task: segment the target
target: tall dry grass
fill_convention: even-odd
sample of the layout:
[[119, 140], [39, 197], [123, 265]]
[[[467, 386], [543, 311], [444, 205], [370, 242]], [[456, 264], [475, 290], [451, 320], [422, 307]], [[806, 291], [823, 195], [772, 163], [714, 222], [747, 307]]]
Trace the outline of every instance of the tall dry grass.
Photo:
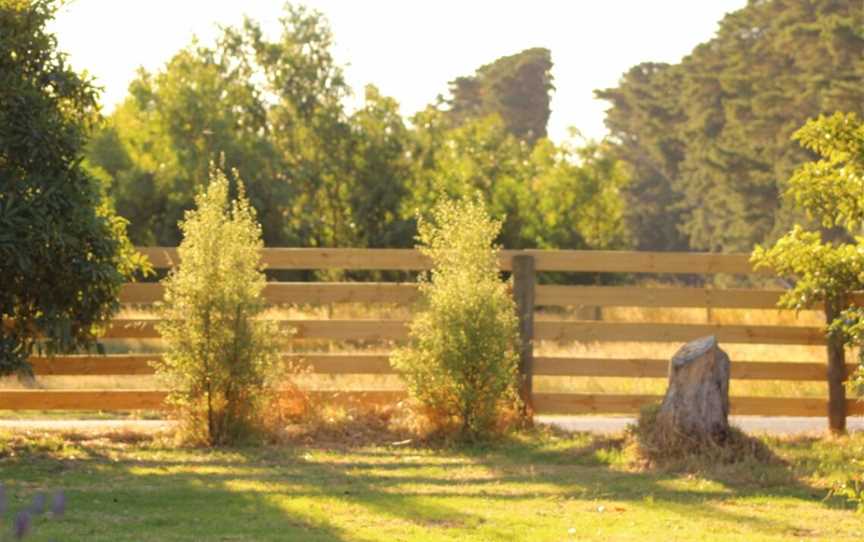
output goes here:
[[[824, 315], [818, 311], [804, 311], [713, 309], [605, 307], [600, 311], [603, 322], [630, 322], [807, 326], [824, 326]], [[535, 355], [568, 357], [669, 359], [682, 344], [678, 343], [621, 342], [574, 342], [562, 344], [542, 340], [535, 345]], [[665, 379], [657, 378], [571, 377], [538, 377], [533, 381], [537, 392], [662, 394], [666, 385]], [[321, 306], [277, 307], [269, 309], [265, 317], [277, 319], [410, 319], [410, 308], [388, 304], [372, 305], [345, 303]], [[825, 348], [817, 346], [739, 344], [721, 344], [733, 361], [826, 362]], [[47, 389], [151, 389], [157, 386], [154, 378], [146, 376], [46, 376], [37, 378], [35, 385]], [[326, 390], [390, 390], [404, 388], [397, 375], [325, 375], [309, 374], [298, 377], [298, 383], [302, 388]], [[824, 382], [752, 381], [732, 380], [730, 391], [734, 395], [801, 397], [827, 396], [827, 388]], [[296, 352], [364, 353], [381, 354], [388, 353], [394, 344], [388, 342], [307, 340], [292, 340], [291, 349]], [[103, 341], [107, 353], [156, 353], [162, 350], [161, 341], [149, 339], [114, 339]], [[572, 320], [596, 312], [573, 307], [567, 310], [540, 310], [536, 316], [537, 320], [563, 319]], [[117, 317], [131, 319], [149, 319], [155, 317], [147, 307], [125, 307]], [[0, 379], [0, 388], [21, 388], [23, 384], [12, 378]]]

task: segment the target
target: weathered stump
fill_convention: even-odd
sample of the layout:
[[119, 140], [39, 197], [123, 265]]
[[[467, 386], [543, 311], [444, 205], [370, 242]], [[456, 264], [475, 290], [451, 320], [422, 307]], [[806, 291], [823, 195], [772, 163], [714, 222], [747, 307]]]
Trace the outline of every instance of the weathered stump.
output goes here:
[[727, 354], [720, 348], [714, 335], [695, 340], [683, 346], [671, 359], [669, 371], [669, 385], [656, 419], [656, 428], [660, 434], [669, 436], [678, 435], [701, 441], [710, 440], [715, 442], [724, 440], [728, 433], [730, 359]]

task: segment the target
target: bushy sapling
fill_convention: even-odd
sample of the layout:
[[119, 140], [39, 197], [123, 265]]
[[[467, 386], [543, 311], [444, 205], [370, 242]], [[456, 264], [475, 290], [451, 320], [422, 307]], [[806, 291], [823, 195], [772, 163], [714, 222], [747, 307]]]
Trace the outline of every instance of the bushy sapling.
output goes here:
[[[840, 335], [849, 346], [864, 346], [864, 309], [852, 303], [847, 294], [864, 288], [864, 178], [864, 122], [854, 113], [838, 113], [809, 121], [793, 136], [804, 146], [819, 155], [820, 159], [802, 165], [794, 174], [788, 184], [787, 196], [791, 198], [823, 227], [823, 231], [812, 231], [798, 224], [769, 248], [757, 246], [751, 258], [757, 268], [770, 268], [778, 274], [792, 279], [794, 285], [780, 300], [780, 307], [799, 310], [808, 308], [818, 302], [826, 302], [838, 316], [831, 324], [831, 332]], [[864, 380], [864, 373], [859, 369], [856, 383], [860, 386]], [[860, 355], [864, 355], [864, 349], [859, 348]], [[864, 357], [859, 360], [864, 367]]]
[[419, 250], [431, 259], [433, 264], [431, 272], [420, 280], [421, 303], [410, 325], [410, 344], [394, 353], [393, 363], [402, 372], [412, 397], [422, 405], [435, 429], [446, 431], [464, 440], [473, 440], [493, 433], [505, 410], [516, 405], [518, 328], [515, 305], [506, 285], [499, 276], [497, 248], [493, 244], [501, 228], [501, 222], [491, 219], [481, 199], [442, 200], [432, 211], [430, 220], [419, 220]]
[[[769, 248], [757, 247], [752, 258], [757, 268], [766, 267], [793, 280], [795, 285], [780, 299], [780, 307], [799, 310], [808, 308], [818, 302], [823, 302], [834, 317], [828, 332], [843, 339], [846, 346], [858, 347], [859, 367], [848, 383], [859, 395], [864, 387], [864, 307], [852, 302], [849, 293], [864, 289], [864, 121], [853, 113], [837, 113], [809, 121], [793, 136], [804, 146], [819, 155], [821, 159], [801, 165], [790, 180], [787, 194], [823, 227], [823, 231], [809, 231], [799, 224]], [[836, 485], [832, 493], [844, 496], [864, 511], [864, 487], [860, 465], [851, 464], [846, 482]]]
[[178, 249], [180, 263], [164, 281], [165, 297], [160, 309], [159, 331], [168, 345], [165, 355], [155, 366], [157, 373], [170, 389], [169, 401], [179, 409], [184, 434], [188, 439], [212, 445], [228, 444], [250, 434], [259, 427], [262, 407], [270, 397], [282, 374], [280, 359], [280, 331], [272, 324], [260, 319], [265, 306], [261, 296], [266, 281], [259, 255], [263, 245], [260, 226], [239, 182], [237, 199], [229, 200], [229, 184], [224, 174], [214, 169], [209, 187], [196, 196], [196, 209], [187, 212], [180, 226], [184, 237]]

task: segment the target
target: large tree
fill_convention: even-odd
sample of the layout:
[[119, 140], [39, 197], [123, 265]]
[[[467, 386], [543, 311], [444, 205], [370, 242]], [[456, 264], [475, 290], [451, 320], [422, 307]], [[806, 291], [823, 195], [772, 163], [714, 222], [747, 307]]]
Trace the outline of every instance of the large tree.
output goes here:
[[547, 135], [547, 124], [550, 114], [550, 94], [553, 89], [551, 70], [552, 64], [550, 50], [543, 48], [532, 48], [513, 55], [502, 57], [477, 69], [475, 75], [459, 77], [450, 82], [449, 118], [458, 125], [469, 119], [474, 119], [493, 114], [500, 115], [508, 131], [517, 138], [532, 144]]
[[631, 69], [624, 75], [618, 88], [598, 92], [598, 96], [612, 102], [613, 107], [607, 111], [606, 123], [616, 141], [615, 154], [630, 165], [632, 178], [622, 195], [626, 202], [625, 219], [635, 238], [636, 248], [643, 250], [680, 250], [688, 248], [687, 237], [678, 229], [683, 220], [682, 196], [673, 189], [672, 180], [678, 178], [678, 169], [684, 153], [684, 144], [676, 128], [684, 118], [677, 101], [676, 90], [680, 84], [680, 73], [668, 64], [645, 63]]
[[176, 54], [161, 71], [153, 74], [141, 70], [130, 86], [129, 95], [106, 120], [103, 128], [90, 145], [88, 157], [94, 168], [111, 180], [111, 191], [120, 213], [131, 221], [130, 235], [136, 243], [175, 245], [181, 240], [178, 224], [185, 210], [192, 206], [196, 188], [206, 185], [211, 163], [220, 163], [228, 172], [238, 171], [245, 178], [269, 243], [285, 243], [280, 204], [287, 199], [287, 187], [271, 182], [281, 168], [281, 163], [269, 137], [266, 110], [260, 91], [251, 81], [253, 70], [232, 33], [227, 33], [215, 48], [192, 45]]
[[616, 88], [598, 91], [597, 95], [613, 104], [607, 114], [607, 124], [620, 146], [619, 156], [633, 166], [634, 178], [627, 191], [627, 218], [640, 248], [746, 251], [758, 242], [777, 238], [795, 218], [797, 212], [778, 197], [795, 166], [812, 156], [789, 141], [794, 130], [810, 117], [839, 110], [862, 113], [864, 105], [864, 34], [864, 11], [857, 0], [774, 0], [750, 2], [745, 8], [725, 16], [715, 37], [698, 47], [678, 64], [642, 64], [630, 70]]
[[0, 375], [30, 370], [27, 360], [41, 335], [45, 340], [39, 344], [49, 352], [91, 345], [93, 338], [92, 327], [107, 320], [117, 307], [118, 288], [136, 267], [132, 249], [125, 237], [125, 223], [115, 216], [103, 198], [99, 184], [80, 166], [88, 127], [97, 118], [96, 93], [91, 83], [68, 67], [53, 35], [44, 28], [55, 12], [50, 2], [5, 0], [0, 3], [0, 278]]
[[531, 245], [531, 240], [526, 237], [526, 214], [532, 211], [530, 203], [533, 166], [531, 162], [531, 149], [509, 133], [501, 118], [496, 115], [467, 120], [457, 128], [448, 128], [448, 123], [444, 118], [445, 112], [430, 108], [415, 117], [417, 156], [410, 198], [406, 200], [404, 208], [406, 215], [431, 212], [440, 198], [464, 198], [479, 193], [483, 196], [492, 214], [504, 219], [498, 241], [508, 248], [522, 248]]
[[114, 181], [112, 190], [120, 212], [133, 221], [132, 236], [138, 243], [176, 244], [180, 237], [177, 222], [185, 209], [191, 208], [195, 187], [205, 183], [210, 162], [217, 162], [227, 171], [237, 170], [246, 183], [248, 196], [261, 221], [266, 245], [378, 246], [411, 244], [412, 224], [398, 216], [408, 174], [407, 129], [398, 112], [398, 104], [372, 87], [367, 88], [363, 105], [352, 113], [345, 108], [351, 90], [331, 52], [333, 38], [326, 20], [320, 13], [287, 5], [278, 38], [267, 38], [257, 22], [248, 20], [239, 28], [226, 28], [216, 44], [210, 48], [195, 43], [177, 54], [163, 69], [153, 74], [141, 71], [126, 101], [110, 116], [106, 127], [91, 147], [90, 162]]
[[430, 107], [414, 117], [414, 171], [410, 194], [403, 207], [404, 214], [428, 212], [442, 196], [457, 199], [480, 193], [493, 216], [502, 218], [502, 227], [497, 241], [507, 248], [536, 248], [599, 249], [624, 248], [630, 245], [622, 217], [624, 205], [619, 192], [629, 179], [628, 167], [614, 156], [608, 142], [566, 141], [558, 145], [545, 138], [538, 140], [533, 147], [513, 136], [497, 114], [467, 120], [457, 128], [450, 128], [446, 118], [447, 112]]
[[[130, 95], [107, 120], [106, 127], [90, 147], [89, 162], [94, 171], [110, 180], [120, 213], [132, 220], [132, 239], [143, 244], [176, 244], [180, 235], [175, 223], [192, 204], [195, 188], [206, 181], [209, 164], [215, 162], [246, 180], [247, 193], [261, 220], [265, 245], [404, 247], [413, 245], [418, 211], [429, 210], [441, 196], [462, 197], [480, 191], [493, 213], [504, 220], [500, 242], [508, 247], [559, 246], [570, 248], [621, 246], [618, 198], [623, 174], [605, 145], [582, 152], [557, 146], [544, 137], [551, 85], [549, 51], [535, 48], [481, 67], [475, 75], [484, 97], [476, 108], [466, 103], [438, 104], [416, 114], [408, 125], [400, 115], [398, 103], [368, 85], [361, 105], [352, 111], [345, 104], [352, 93], [331, 53], [332, 35], [322, 14], [289, 5], [281, 21], [281, 33], [275, 38], [265, 36], [258, 24], [248, 19], [241, 28], [225, 28], [215, 46], [194, 44], [178, 53], [163, 69], [153, 74], [142, 71], [130, 88]], [[561, 207], [564, 201], [590, 207], [591, 212]], [[457, 114], [462, 106], [472, 111]]]

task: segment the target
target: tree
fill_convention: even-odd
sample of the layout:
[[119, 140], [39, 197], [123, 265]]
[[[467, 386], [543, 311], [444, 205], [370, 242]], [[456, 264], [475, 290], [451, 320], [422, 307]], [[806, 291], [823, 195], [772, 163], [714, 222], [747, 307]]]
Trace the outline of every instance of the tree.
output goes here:
[[533, 212], [529, 206], [531, 170], [531, 149], [508, 132], [501, 118], [497, 115], [468, 120], [459, 127], [448, 129], [442, 120], [440, 111], [429, 109], [422, 115], [428, 128], [418, 128], [415, 136], [418, 142], [417, 157], [411, 194], [403, 208], [403, 216], [419, 212], [428, 216], [438, 200], [443, 196], [459, 199], [480, 194], [492, 212], [498, 216], [505, 216], [498, 241], [508, 248], [524, 248], [532, 243], [526, 236], [527, 213]]
[[4, 281], [0, 293], [0, 375], [29, 371], [27, 360], [41, 334], [48, 353], [92, 346], [95, 326], [106, 322], [118, 307], [119, 286], [143, 263], [125, 237], [125, 222], [114, 214], [97, 181], [80, 165], [87, 134], [97, 116], [96, 92], [90, 81], [71, 70], [58, 50], [55, 37], [44, 28], [56, 10], [49, 1], [5, 1], [0, 4], [0, 274]]
[[[405, 124], [396, 101], [368, 85], [361, 107], [349, 112], [345, 105], [351, 91], [331, 53], [333, 37], [321, 13], [287, 5], [278, 38], [267, 37], [256, 22], [247, 19], [240, 28], [225, 28], [214, 47], [194, 43], [176, 54], [164, 68], [155, 73], [139, 72], [127, 99], [115, 110], [89, 148], [88, 167], [109, 184], [120, 213], [132, 221], [131, 238], [142, 244], [176, 244], [181, 237], [176, 223], [193, 203], [194, 190], [206, 183], [208, 163], [222, 163], [232, 184], [235, 168], [246, 182], [248, 196], [261, 222], [265, 245], [408, 247], [416, 234], [416, 213], [430, 210], [441, 192], [459, 198], [480, 191], [493, 214], [505, 217], [499, 241], [509, 248], [542, 246], [569, 248], [607, 248], [621, 246], [619, 198], [622, 171], [604, 143], [602, 153], [557, 147], [544, 138], [551, 84], [549, 51], [535, 48], [481, 67], [475, 77], [483, 98], [475, 107], [457, 100], [473, 112], [461, 114], [459, 104], [429, 106]], [[578, 197], [535, 192], [578, 189]], [[553, 216], [547, 221], [536, 214], [543, 205]], [[562, 200], [590, 207], [564, 209]], [[542, 231], [554, 221], [555, 232]]]
[[[794, 136], [803, 146], [819, 155], [822, 159], [801, 165], [789, 180], [787, 196], [802, 208], [824, 228], [836, 230], [810, 231], [797, 224], [769, 248], [757, 246], [752, 257], [755, 267], [768, 267], [780, 275], [794, 280], [794, 286], [779, 300], [782, 307], [799, 310], [807, 308], [817, 302], [826, 302], [838, 316], [831, 324], [832, 332], [840, 334], [850, 344], [864, 347], [864, 308], [850, 305], [847, 294], [864, 288], [864, 175], [864, 122], [855, 113], [836, 113], [829, 117], [823, 116], [807, 122]], [[861, 363], [864, 368], [864, 349], [860, 349]], [[859, 370], [859, 382], [864, 375]]]
[[130, 235], [137, 244], [175, 246], [181, 237], [177, 225], [185, 210], [191, 208], [196, 188], [207, 185], [210, 162], [220, 162], [231, 177], [236, 170], [245, 179], [253, 202], [265, 227], [268, 243], [288, 243], [283, 227], [282, 205], [291, 198], [287, 187], [272, 181], [283, 166], [267, 134], [266, 108], [259, 89], [252, 82], [252, 68], [228, 32], [214, 48], [192, 45], [176, 54], [161, 72], [151, 74], [142, 70], [130, 86], [130, 94], [109, 117], [89, 148], [88, 159], [96, 171], [110, 181], [112, 194], [120, 213], [131, 221]]
[[789, 142], [791, 134], [809, 118], [838, 111], [864, 113], [864, 91], [859, 83], [864, 77], [864, 14], [858, 2], [850, 0], [757, 0], [724, 18], [715, 37], [697, 47], [677, 65], [641, 64], [627, 73], [617, 88], [597, 92], [597, 96], [612, 102], [606, 121], [621, 149], [619, 157], [632, 165], [634, 179], [626, 190], [628, 220], [640, 248], [727, 251], [749, 251], [755, 243], [773, 240], [802, 217], [779, 197], [794, 167], [813, 156]]
[[421, 220], [419, 224], [419, 250], [433, 261], [432, 273], [420, 282], [421, 308], [410, 324], [411, 345], [397, 351], [393, 358], [394, 366], [403, 372], [411, 395], [421, 403], [438, 429], [456, 432], [460, 438], [471, 440], [482, 437], [493, 431], [506, 404], [516, 402], [518, 333], [515, 303], [499, 277], [497, 250], [492, 244], [502, 224], [491, 219], [481, 198], [453, 200], [445, 197], [436, 206], [429, 221]]
[[615, 158], [609, 142], [571, 141], [558, 145], [545, 138], [538, 140], [532, 147], [511, 135], [498, 115], [466, 120], [460, 127], [448, 128], [442, 112], [432, 107], [414, 117], [415, 171], [410, 196], [403, 208], [404, 214], [432, 209], [437, 198], [443, 194], [456, 199], [480, 194], [492, 214], [505, 217], [497, 241], [507, 248], [615, 249], [630, 246], [623, 218], [621, 191], [630, 178], [625, 163]]
[[502, 57], [477, 69], [475, 75], [459, 77], [450, 82], [450, 94], [448, 117], [457, 126], [469, 119], [477, 119], [493, 114], [500, 115], [509, 133], [518, 139], [526, 141], [531, 145], [548, 134], [546, 128], [550, 113], [550, 93], [553, 89], [551, 70], [552, 64], [550, 50], [543, 48], [532, 48], [510, 56]]
[[410, 155], [411, 135], [399, 113], [399, 105], [394, 99], [382, 96], [376, 87], [370, 85], [366, 87], [364, 105], [350, 117], [353, 135], [350, 170], [345, 174], [352, 176], [347, 208], [351, 211], [351, 221], [355, 246], [372, 247], [409, 247], [416, 232], [414, 217], [401, 214], [401, 209], [410, 192], [413, 169], [413, 161]]
[[673, 180], [678, 177], [678, 167], [683, 157], [685, 145], [679, 134], [678, 125], [684, 118], [677, 99], [677, 89], [680, 84], [679, 72], [667, 64], [645, 63], [631, 69], [625, 74], [617, 88], [597, 91], [597, 97], [608, 101], [613, 105], [607, 112], [605, 121], [616, 144], [612, 150], [615, 156], [630, 166], [632, 177], [627, 187], [622, 190], [622, 197], [625, 202], [624, 219], [635, 240], [637, 250], [685, 250], [688, 246], [688, 241], [679, 228], [684, 221], [682, 195], [673, 188]]
[[531, 159], [534, 166], [534, 177], [531, 182], [532, 201], [529, 206], [536, 210], [531, 214], [532, 222], [526, 227], [536, 246], [544, 248], [619, 249], [629, 248], [631, 240], [624, 219], [625, 203], [620, 194], [629, 181], [629, 169], [626, 163], [615, 158], [614, 147], [607, 142], [584, 141], [581, 146], [566, 143], [557, 146], [544, 139], [535, 146]]
[[187, 212], [180, 226], [184, 236], [178, 250], [181, 262], [164, 281], [165, 300], [159, 311], [161, 318], [158, 328], [169, 348], [156, 366], [157, 374], [170, 389], [169, 401], [179, 408], [187, 435], [194, 440], [216, 445], [233, 443], [255, 429], [263, 406], [277, 380], [281, 359], [279, 353], [279, 330], [258, 318], [265, 306], [261, 295], [266, 281], [260, 260], [261, 230], [255, 218], [255, 213], [245, 196], [242, 182], [238, 183], [238, 199], [229, 202], [229, 183], [224, 173], [214, 171], [210, 185], [196, 196], [196, 209]]
[[106, 129], [91, 147], [90, 161], [113, 181], [112, 191], [121, 213], [133, 221], [133, 238], [140, 243], [176, 244], [180, 237], [175, 223], [191, 205], [195, 188], [206, 183], [209, 162], [223, 163], [230, 178], [235, 168], [246, 182], [248, 196], [261, 221], [265, 243], [269, 245], [354, 246], [408, 245], [412, 241], [413, 223], [398, 212], [409, 183], [408, 131], [398, 113], [398, 104], [371, 86], [366, 89], [365, 102], [359, 110], [349, 114], [344, 103], [352, 93], [331, 53], [333, 37], [325, 18], [320, 13], [289, 5], [280, 21], [282, 33], [275, 39], [267, 38], [256, 21], [246, 20], [242, 27], [225, 29], [214, 47], [194, 43], [173, 57], [164, 69], [152, 75], [142, 71], [130, 88], [130, 96], [109, 118]]

